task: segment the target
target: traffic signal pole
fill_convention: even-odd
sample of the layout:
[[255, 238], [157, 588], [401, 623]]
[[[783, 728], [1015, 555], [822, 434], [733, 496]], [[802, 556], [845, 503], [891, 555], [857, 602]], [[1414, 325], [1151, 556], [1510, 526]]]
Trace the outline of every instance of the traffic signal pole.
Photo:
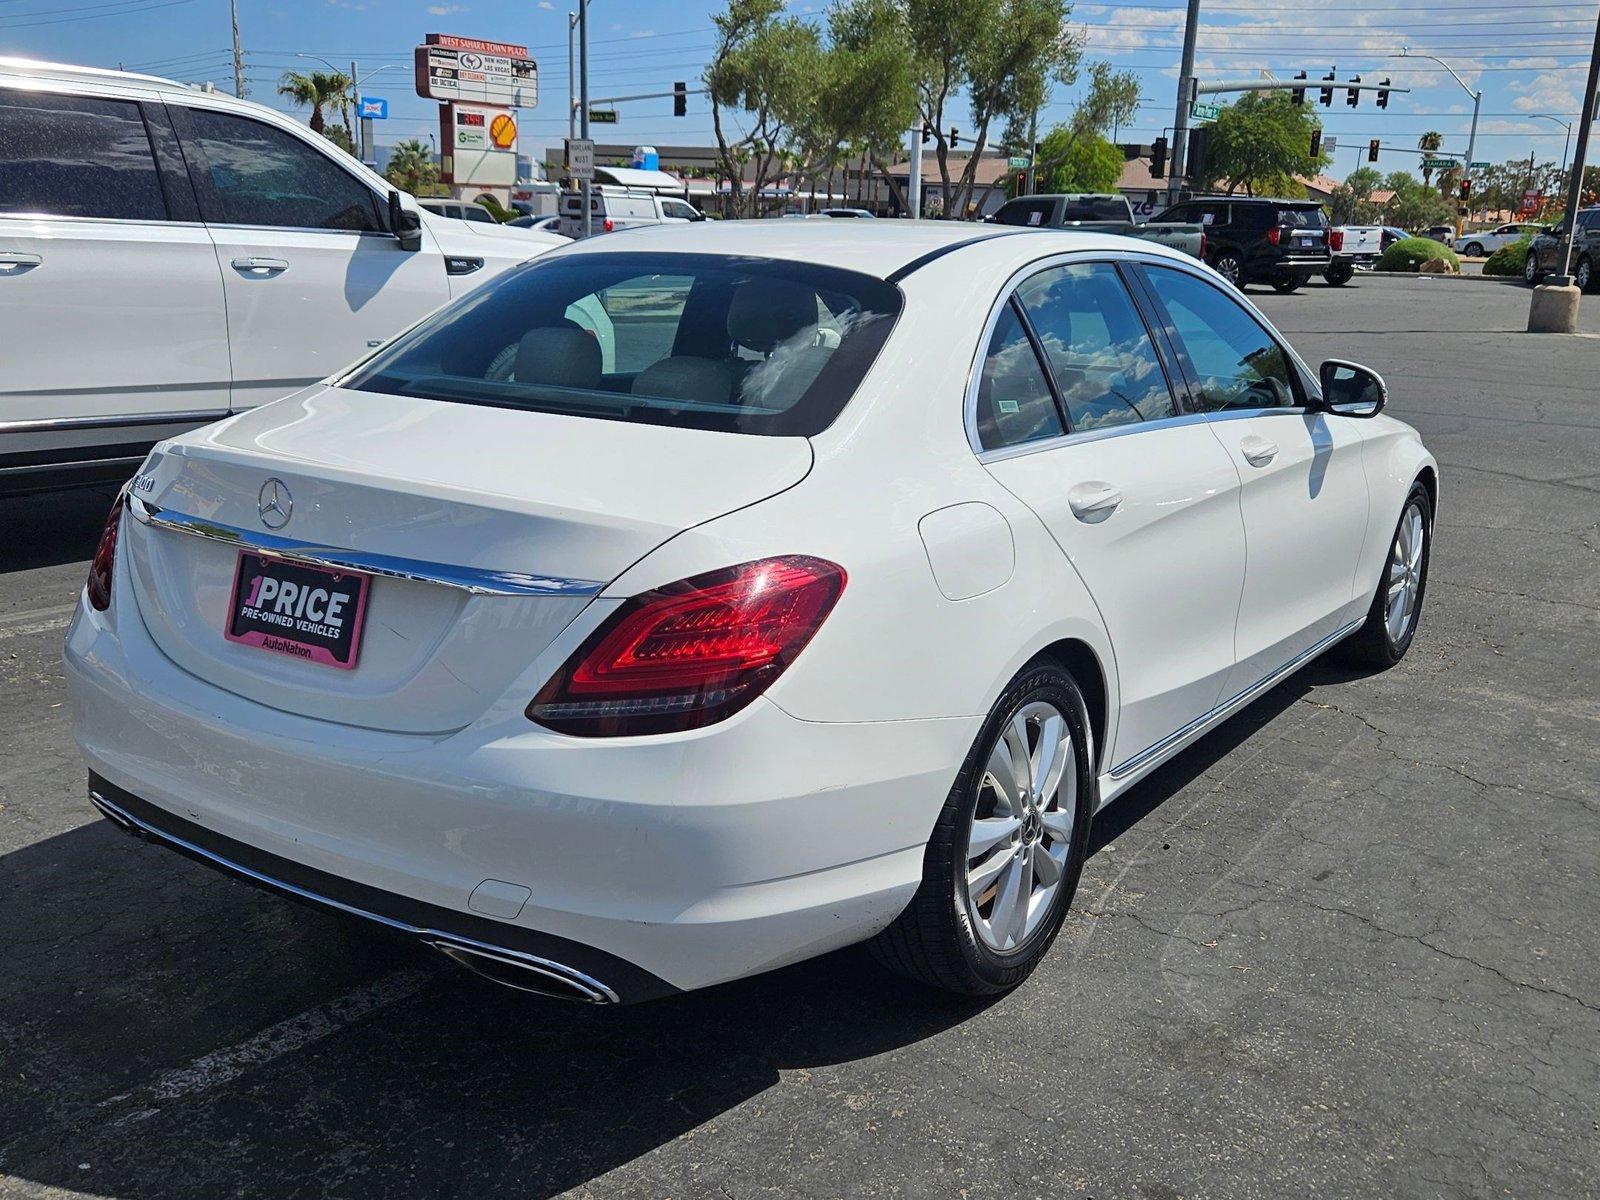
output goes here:
[[1187, 167], [1187, 147], [1190, 111], [1195, 96], [1194, 65], [1200, 10], [1200, 0], [1188, 0], [1175, 115], [1172, 151], [1168, 182], [1168, 204], [1175, 204], [1180, 197]]
[[1569, 273], [1577, 216], [1583, 197], [1582, 183], [1600, 83], [1600, 16], [1597, 16], [1596, 33], [1587, 80], [1574, 157], [1570, 174], [1564, 223], [1565, 229], [1564, 246], [1559, 277], [1551, 282], [1556, 284], [1571, 285]]

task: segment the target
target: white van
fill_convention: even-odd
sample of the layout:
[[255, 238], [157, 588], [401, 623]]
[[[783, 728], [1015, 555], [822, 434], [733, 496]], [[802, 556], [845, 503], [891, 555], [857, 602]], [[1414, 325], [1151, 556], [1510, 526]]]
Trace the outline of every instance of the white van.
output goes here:
[[[685, 200], [641, 190], [601, 186], [590, 189], [591, 234], [608, 233], [632, 227], [705, 221], [706, 217]], [[564, 191], [561, 196], [559, 231], [569, 238], [582, 237], [582, 212], [581, 193]]]
[[456, 294], [567, 240], [549, 234], [435, 217], [336, 146], [272, 109], [152, 76], [0, 58], [0, 343], [0, 493], [127, 477], [157, 440], [291, 393], [339, 371]]

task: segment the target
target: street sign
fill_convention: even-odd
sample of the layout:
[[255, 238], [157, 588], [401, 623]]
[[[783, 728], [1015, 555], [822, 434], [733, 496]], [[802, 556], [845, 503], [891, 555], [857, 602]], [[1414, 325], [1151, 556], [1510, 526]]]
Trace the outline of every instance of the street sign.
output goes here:
[[1328, 135], [1323, 138], [1322, 145], [1322, 149], [1331, 155], [1336, 151], [1338, 145], [1337, 138], [1331, 135]]
[[1220, 112], [1220, 105], [1196, 102], [1191, 105], [1191, 118], [1196, 120], [1211, 121], [1218, 119]]
[[1455, 160], [1440, 158], [1424, 158], [1421, 163], [1422, 168], [1428, 170], [1447, 170], [1459, 165]]
[[1492, 168], [1492, 163], [1488, 162], [1473, 162], [1469, 164], [1469, 169], [1476, 171], [1479, 170], [1486, 170]]
[[589, 109], [589, 120], [591, 124], [618, 124], [618, 119], [617, 109]]
[[388, 100], [384, 98], [361, 96], [358, 102], [358, 116], [362, 119], [388, 119]]
[[536, 107], [538, 100], [537, 64], [529, 58], [526, 46], [428, 33], [424, 45], [416, 47], [414, 53], [415, 88], [419, 96], [445, 101], [466, 101], [515, 108]]
[[592, 179], [594, 168], [594, 142], [590, 139], [571, 138], [566, 140], [566, 171], [572, 179], [582, 180]]
[[1008, 169], [1025, 169], [1029, 167], [1030, 163], [1029, 157], [1024, 155], [1013, 155], [1008, 158]]

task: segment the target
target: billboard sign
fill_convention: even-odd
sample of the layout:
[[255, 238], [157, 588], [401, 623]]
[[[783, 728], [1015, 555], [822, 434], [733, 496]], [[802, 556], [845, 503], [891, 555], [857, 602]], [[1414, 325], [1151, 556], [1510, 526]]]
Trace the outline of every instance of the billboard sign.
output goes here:
[[388, 100], [384, 98], [361, 96], [358, 102], [358, 118], [363, 119], [388, 119]]
[[430, 33], [414, 53], [415, 83], [417, 95], [446, 102], [465, 101], [514, 108], [534, 108], [539, 100], [537, 66], [525, 46]]
[[508, 187], [517, 180], [516, 128], [515, 115], [508, 109], [468, 104], [448, 104], [441, 106], [441, 143], [446, 148], [441, 181], [461, 187]]

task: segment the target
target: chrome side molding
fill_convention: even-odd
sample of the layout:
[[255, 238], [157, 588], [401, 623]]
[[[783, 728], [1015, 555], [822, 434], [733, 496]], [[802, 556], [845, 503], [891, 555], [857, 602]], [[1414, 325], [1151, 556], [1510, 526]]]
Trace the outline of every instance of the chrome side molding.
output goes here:
[[267, 557], [441, 585], [480, 595], [566, 597], [590, 597], [598, 594], [606, 584], [601, 581], [466, 567], [308, 543], [266, 532], [248, 530], [159, 507], [130, 494], [127, 507], [134, 518], [146, 526], [204, 538], [244, 548]]

